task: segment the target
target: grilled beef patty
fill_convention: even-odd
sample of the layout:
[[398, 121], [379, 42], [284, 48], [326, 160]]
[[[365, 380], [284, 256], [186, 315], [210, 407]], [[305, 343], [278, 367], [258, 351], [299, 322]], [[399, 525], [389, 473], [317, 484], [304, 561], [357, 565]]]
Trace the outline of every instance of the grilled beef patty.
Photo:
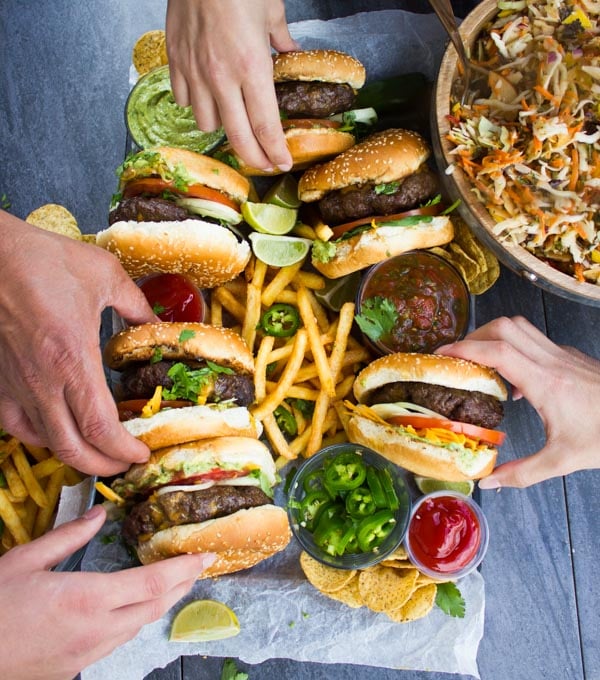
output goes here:
[[355, 92], [348, 84], [341, 84], [316, 82], [289, 81], [291, 82], [276, 83], [275, 88], [279, 109], [290, 118], [322, 118], [351, 109], [355, 99]]
[[109, 216], [109, 226], [119, 221], [159, 222], [162, 221], [183, 221], [191, 217], [187, 210], [179, 206], [172, 201], [156, 197], [146, 197], [141, 195], [122, 199], [117, 207], [110, 211]]

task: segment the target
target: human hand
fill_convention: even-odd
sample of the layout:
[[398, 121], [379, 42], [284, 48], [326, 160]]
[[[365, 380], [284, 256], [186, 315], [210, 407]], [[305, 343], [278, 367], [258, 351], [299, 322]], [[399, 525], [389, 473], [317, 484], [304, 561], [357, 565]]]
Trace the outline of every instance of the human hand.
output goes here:
[[191, 104], [199, 129], [206, 131], [216, 130], [222, 123], [231, 146], [249, 166], [266, 170], [278, 167], [284, 172], [292, 167], [292, 159], [286, 144], [281, 124], [273, 80], [273, 70], [270, 46], [281, 52], [299, 49], [287, 30], [283, 0], [257, 0], [242, 2], [235, 0], [169, 0], [166, 21], [167, 44], [172, 88], [176, 102], [183, 107]]
[[63, 461], [84, 472], [108, 476], [126, 469], [131, 462], [144, 462], [149, 454], [147, 447], [128, 433], [120, 423], [115, 403], [106, 383], [99, 345], [101, 311], [112, 305], [120, 315], [132, 323], [155, 321], [155, 316], [142, 292], [127, 275], [116, 258], [102, 249], [39, 229], [0, 211], [0, 260], [3, 272], [3, 282], [0, 288], [0, 364], [4, 373], [0, 388], [0, 423], [4, 429], [25, 442], [48, 447]]
[[135, 636], [142, 626], [158, 619], [189, 591], [198, 575], [214, 561], [214, 555], [185, 555], [149, 565], [107, 574], [84, 572], [53, 572], [48, 570], [87, 543], [99, 530], [106, 516], [102, 506], [96, 505], [80, 519], [63, 525], [31, 543], [13, 548], [0, 559], [0, 652], [2, 677], [14, 680], [61, 680], [74, 677], [80, 670], [112, 652], [117, 647]]
[[480, 489], [488, 489], [502, 487], [526, 487], [550, 478], [580, 470], [600, 467], [600, 450], [598, 443], [600, 432], [600, 413], [596, 406], [600, 401], [600, 362], [571, 347], [562, 347], [555, 344], [523, 317], [501, 317], [477, 329], [462, 341], [439, 349], [440, 353], [472, 360], [496, 368], [503, 377], [513, 385], [513, 398], [525, 397], [540, 415], [546, 431], [546, 443], [542, 449], [530, 456], [505, 463], [497, 467], [492, 474], [479, 482]]

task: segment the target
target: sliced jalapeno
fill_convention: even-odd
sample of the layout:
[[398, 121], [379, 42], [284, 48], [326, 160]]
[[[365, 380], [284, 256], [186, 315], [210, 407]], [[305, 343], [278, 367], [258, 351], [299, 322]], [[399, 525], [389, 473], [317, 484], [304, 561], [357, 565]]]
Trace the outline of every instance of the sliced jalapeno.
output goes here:
[[295, 334], [300, 325], [300, 318], [298, 310], [293, 306], [288, 304], [280, 303], [272, 306], [264, 313], [259, 322], [259, 327], [268, 335], [276, 337], [289, 337]]
[[367, 483], [377, 508], [387, 508], [387, 499], [380, 479], [378, 474], [378, 470], [372, 467], [368, 467], [367, 472]]
[[322, 470], [314, 470], [305, 477], [303, 481], [303, 488], [306, 493], [310, 493], [310, 492], [324, 489], [324, 474]]
[[362, 520], [357, 529], [357, 536], [360, 549], [364, 552], [372, 551], [381, 545], [385, 539], [391, 532], [396, 524], [396, 520], [394, 514], [391, 510], [381, 510]]
[[378, 470], [379, 476], [386, 499], [386, 507], [393, 511], [399, 510], [399, 500], [395, 490], [393, 480], [390, 473], [387, 469]]
[[320, 510], [327, 504], [331, 504], [331, 500], [325, 491], [314, 491], [307, 494], [300, 504], [299, 513], [301, 523], [309, 530], [313, 529]]
[[274, 410], [274, 416], [277, 424], [283, 433], [291, 437], [296, 436], [298, 429], [296, 420], [293, 414], [284, 406], [280, 405]]
[[327, 486], [335, 491], [348, 491], [360, 487], [366, 478], [367, 467], [361, 457], [357, 454], [353, 452], [346, 452], [340, 454], [330, 461], [325, 473], [325, 481]]
[[314, 536], [314, 540], [324, 551], [333, 556], [340, 556], [344, 554], [349, 543], [355, 535], [355, 529], [352, 523], [346, 522], [340, 518], [336, 518], [322, 526], [320, 521]]
[[345, 500], [346, 509], [349, 515], [354, 518], [361, 519], [373, 514], [377, 508], [375, 501], [371, 492], [367, 487], [360, 487], [349, 492]]

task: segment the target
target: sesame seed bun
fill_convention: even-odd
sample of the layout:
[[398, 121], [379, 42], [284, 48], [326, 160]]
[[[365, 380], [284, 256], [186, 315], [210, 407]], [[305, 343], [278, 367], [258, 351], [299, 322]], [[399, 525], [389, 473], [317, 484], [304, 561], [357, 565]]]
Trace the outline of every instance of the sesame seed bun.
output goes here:
[[129, 275], [134, 279], [153, 273], [179, 273], [187, 276], [201, 288], [211, 288], [231, 280], [243, 271], [250, 258], [251, 252], [247, 241], [241, 241], [226, 227], [196, 219], [174, 222], [148, 222], [126, 221], [116, 222], [107, 229], [96, 234], [96, 244], [116, 255]]
[[299, 180], [298, 197], [304, 202], [318, 201], [329, 192], [357, 185], [368, 183], [381, 184], [400, 180], [416, 172], [429, 157], [430, 149], [425, 140], [415, 132], [399, 129], [389, 129], [374, 134], [326, 163], [309, 168]]
[[273, 56], [273, 74], [275, 82], [296, 81], [317, 81], [333, 83], [345, 83], [356, 89], [361, 88], [364, 84], [366, 76], [365, 69], [361, 62], [348, 54], [332, 50], [308, 50], [279, 53]]

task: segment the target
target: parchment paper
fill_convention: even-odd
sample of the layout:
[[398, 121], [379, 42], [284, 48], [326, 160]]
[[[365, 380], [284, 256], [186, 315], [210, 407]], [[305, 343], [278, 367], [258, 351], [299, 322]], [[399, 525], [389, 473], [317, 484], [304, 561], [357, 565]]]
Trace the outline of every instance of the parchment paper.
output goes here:
[[[325, 597], [306, 582], [298, 565], [299, 548], [293, 540], [284, 552], [247, 571], [213, 580], [198, 581], [188, 597], [158, 622], [147, 626], [132, 640], [81, 673], [82, 680], [140, 680], [155, 668], [163, 667], [180, 656], [193, 654], [237, 658], [252, 664], [279, 657], [322, 663], [346, 663], [393, 668], [457, 673], [479, 677], [476, 660], [478, 645], [483, 634], [484, 618], [484, 581], [477, 571], [459, 582], [466, 604], [465, 619], [451, 618], [436, 608], [425, 618], [408, 624], [394, 624], [384, 614], [376, 614], [364, 608], [352, 609]], [[446, 36], [435, 17], [394, 10], [365, 13], [329, 21], [306, 21], [291, 25], [291, 32], [304, 48], [337, 48], [351, 53], [365, 63], [369, 81], [419, 70], [433, 80], [446, 42]], [[188, 600], [208, 598], [225, 602], [237, 613], [242, 632], [234, 638], [207, 643], [168, 643], [168, 633], [173, 616]], [[134, 564], [119, 540], [108, 544], [98, 537], [88, 547], [82, 565], [85, 570], [112, 571]], [[119, 529], [118, 522], [105, 525], [102, 535], [117, 536]], [[278, 504], [285, 503], [279, 491]]]

